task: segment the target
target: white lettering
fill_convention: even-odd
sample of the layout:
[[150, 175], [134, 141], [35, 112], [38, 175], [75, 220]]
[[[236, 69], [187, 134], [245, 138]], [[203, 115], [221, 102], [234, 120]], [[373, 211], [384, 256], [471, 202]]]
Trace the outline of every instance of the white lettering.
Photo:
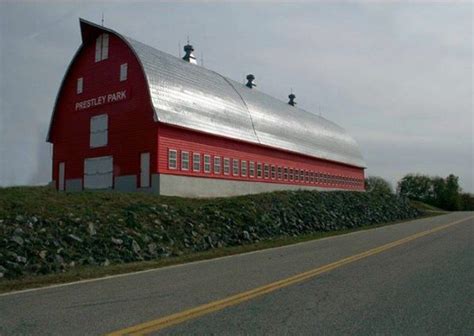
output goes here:
[[121, 101], [127, 99], [126, 90], [122, 90], [124, 91], [119, 91], [105, 95], [100, 96], [85, 100], [81, 101], [75, 103], [75, 109], [76, 111], [90, 108], [108, 103], [111, 103]]

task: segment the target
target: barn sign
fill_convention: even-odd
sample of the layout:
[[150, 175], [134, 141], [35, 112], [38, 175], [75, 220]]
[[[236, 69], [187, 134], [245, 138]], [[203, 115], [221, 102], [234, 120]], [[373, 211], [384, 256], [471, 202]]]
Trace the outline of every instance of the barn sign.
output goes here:
[[106, 104], [122, 101], [127, 99], [127, 90], [122, 90], [104, 95], [81, 101], [75, 103], [75, 111], [83, 110], [87, 109]]

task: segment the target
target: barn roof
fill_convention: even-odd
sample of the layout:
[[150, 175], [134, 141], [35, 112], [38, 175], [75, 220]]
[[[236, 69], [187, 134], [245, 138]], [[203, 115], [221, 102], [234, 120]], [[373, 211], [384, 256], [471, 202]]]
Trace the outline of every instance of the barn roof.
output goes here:
[[84, 41], [104, 31], [114, 34], [123, 39], [133, 50], [142, 66], [148, 85], [156, 120], [164, 123], [192, 129], [208, 133], [295, 152], [315, 157], [343, 163], [359, 167], [365, 166], [358, 144], [343, 128], [320, 116], [292, 106], [284, 102], [225, 77], [209, 69], [193, 64], [122, 35], [114, 31], [84, 20], [80, 19], [82, 37]]

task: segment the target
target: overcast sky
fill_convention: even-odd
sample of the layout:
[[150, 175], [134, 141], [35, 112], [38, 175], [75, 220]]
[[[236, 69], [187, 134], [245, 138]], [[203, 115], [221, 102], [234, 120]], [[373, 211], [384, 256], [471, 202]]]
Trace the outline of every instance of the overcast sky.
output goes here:
[[100, 23], [102, 11], [105, 16], [105, 26], [178, 57], [178, 46], [185, 44], [188, 35], [200, 61], [203, 55], [204, 66], [241, 82], [248, 73], [255, 73], [258, 89], [285, 101], [292, 87], [300, 107], [328, 118], [345, 128], [359, 142], [368, 167], [367, 174], [381, 176], [395, 184], [404, 175], [411, 172], [445, 176], [451, 173], [459, 176], [464, 190], [474, 193], [473, 30], [473, 4], [469, 2], [451, 4], [409, 3], [299, 3], [288, 4], [262, 3], [255, 5], [247, 3], [217, 4], [134, 2], [46, 2], [34, 3], [0, 2], [0, 185], [45, 184], [51, 179], [51, 147], [45, 141], [54, 101], [66, 68], [81, 42], [78, 17]]

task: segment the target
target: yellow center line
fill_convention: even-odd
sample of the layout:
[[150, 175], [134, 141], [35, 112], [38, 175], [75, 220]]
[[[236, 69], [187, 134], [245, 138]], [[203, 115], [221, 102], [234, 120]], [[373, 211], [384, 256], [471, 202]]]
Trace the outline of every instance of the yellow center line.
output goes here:
[[298, 283], [340, 267], [368, 257], [388, 250], [419, 238], [448, 228], [456, 224], [467, 221], [474, 218], [474, 215], [466, 218], [459, 220], [431, 229], [417, 233], [393, 242], [385, 244], [380, 246], [349, 257], [344, 258], [339, 260], [317, 268], [250, 290], [219, 300], [215, 301], [157, 319], [113, 332], [108, 334], [108, 336], [130, 335], [143, 335], [158, 331], [169, 327], [228, 307], [233, 306], [279, 289]]

